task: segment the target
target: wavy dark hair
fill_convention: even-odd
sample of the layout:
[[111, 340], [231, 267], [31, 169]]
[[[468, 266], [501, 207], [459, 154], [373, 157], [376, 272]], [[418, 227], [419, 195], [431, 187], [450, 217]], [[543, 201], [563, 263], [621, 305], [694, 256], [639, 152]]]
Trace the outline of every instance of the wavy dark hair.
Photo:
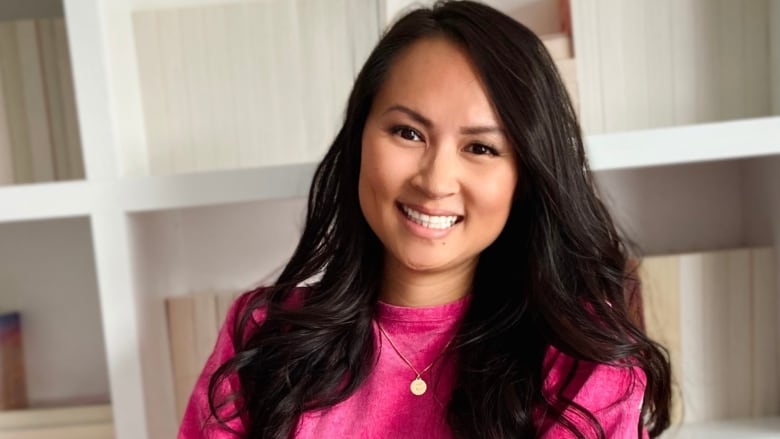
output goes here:
[[[669, 426], [670, 370], [667, 354], [632, 320], [624, 291], [627, 282], [637, 282], [636, 270], [629, 265], [631, 244], [619, 234], [594, 185], [575, 113], [553, 62], [541, 41], [526, 27], [490, 7], [470, 1], [456, 1], [415, 10], [400, 18], [382, 37], [357, 76], [346, 110], [344, 123], [316, 171], [311, 185], [304, 231], [295, 252], [274, 284], [250, 294], [233, 330], [236, 354], [212, 375], [209, 392], [210, 410], [220, 424], [230, 420], [218, 415], [228, 402], [237, 402], [233, 417], [240, 416], [246, 423], [246, 438], [289, 438], [303, 412], [329, 407], [348, 398], [364, 382], [376, 361], [372, 325], [383, 260], [383, 247], [361, 214], [358, 197], [362, 131], [370, 109], [393, 61], [410, 45], [424, 38], [443, 37], [465, 49], [476, 67], [515, 152], [520, 178], [508, 220], [498, 239], [481, 253], [472, 286], [472, 300], [452, 346], [458, 352], [456, 384], [448, 408], [448, 422], [456, 438], [533, 438], [539, 433], [533, 419], [538, 410], [570, 429], [577, 437], [586, 438], [569, 417], [570, 410], [590, 421], [601, 439], [606, 435], [592, 413], [560, 394], [552, 398], [542, 394], [543, 358], [550, 345], [575, 359], [575, 365], [588, 362], [641, 367], [646, 376], [646, 389], [638, 436], [644, 424], [653, 438]], [[241, 388], [228, 400], [218, 395], [219, 382], [237, 373]], [[295, 288], [310, 281], [304, 300], [294, 306], [288, 305]], [[266, 309], [266, 318], [256, 326], [251, 313], [260, 306]]]

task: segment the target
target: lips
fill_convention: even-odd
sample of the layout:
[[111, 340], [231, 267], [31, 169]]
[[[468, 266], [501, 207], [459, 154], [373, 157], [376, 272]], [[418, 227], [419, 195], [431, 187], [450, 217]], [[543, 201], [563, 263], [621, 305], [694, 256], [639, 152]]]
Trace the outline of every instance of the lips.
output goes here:
[[463, 216], [454, 214], [436, 215], [430, 213], [426, 213], [411, 207], [404, 204], [398, 203], [399, 208], [408, 219], [415, 223], [427, 228], [437, 230], [447, 230], [463, 220]]

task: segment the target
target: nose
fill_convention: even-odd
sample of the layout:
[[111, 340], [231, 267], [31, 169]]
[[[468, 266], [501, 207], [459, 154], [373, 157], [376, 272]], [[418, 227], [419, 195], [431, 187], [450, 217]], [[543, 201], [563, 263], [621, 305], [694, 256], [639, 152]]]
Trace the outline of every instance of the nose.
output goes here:
[[456, 148], [443, 147], [440, 145], [429, 145], [420, 158], [418, 171], [413, 177], [411, 181], [412, 186], [417, 190], [423, 193], [428, 199], [442, 199], [457, 193], [459, 185], [457, 175], [457, 156], [455, 152]]

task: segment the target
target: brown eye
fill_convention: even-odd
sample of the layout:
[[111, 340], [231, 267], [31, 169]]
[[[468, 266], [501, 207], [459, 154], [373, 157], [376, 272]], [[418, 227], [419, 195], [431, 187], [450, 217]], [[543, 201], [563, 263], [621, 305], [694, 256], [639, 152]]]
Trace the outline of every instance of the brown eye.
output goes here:
[[467, 151], [472, 153], [476, 155], [482, 155], [499, 156], [498, 151], [494, 148], [490, 146], [482, 144], [477, 143], [471, 144], [466, 148]]
[[410, 127], [406, 126], [397, 126], [392, 129], [392, 132], [405, 140], [412, 141], [422, 141], [422, 137], [417, 131]]

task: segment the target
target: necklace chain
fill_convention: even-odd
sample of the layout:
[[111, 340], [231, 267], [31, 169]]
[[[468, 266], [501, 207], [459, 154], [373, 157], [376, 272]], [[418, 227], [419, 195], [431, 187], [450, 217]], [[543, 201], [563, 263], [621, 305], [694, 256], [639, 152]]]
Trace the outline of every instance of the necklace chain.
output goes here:
[[432, 368], [437, 361], [441, 358], [454, 339], [454, 337], [450, 339], [441, 351], [432, 362], [421, 371], [418, 371], [414, 366], [400, 351], [393, 341], [389, 336], [378, 320], [375, 320], [378, 328], [388, 342], [396, 353], [404, 362], [408, 366], [413, 370], [416, 375], [415, 379], [412, 382], [410, 387], [413, 394], [419, 396], [425, 393], [427, 386], [422, 377], [422, 375]]

